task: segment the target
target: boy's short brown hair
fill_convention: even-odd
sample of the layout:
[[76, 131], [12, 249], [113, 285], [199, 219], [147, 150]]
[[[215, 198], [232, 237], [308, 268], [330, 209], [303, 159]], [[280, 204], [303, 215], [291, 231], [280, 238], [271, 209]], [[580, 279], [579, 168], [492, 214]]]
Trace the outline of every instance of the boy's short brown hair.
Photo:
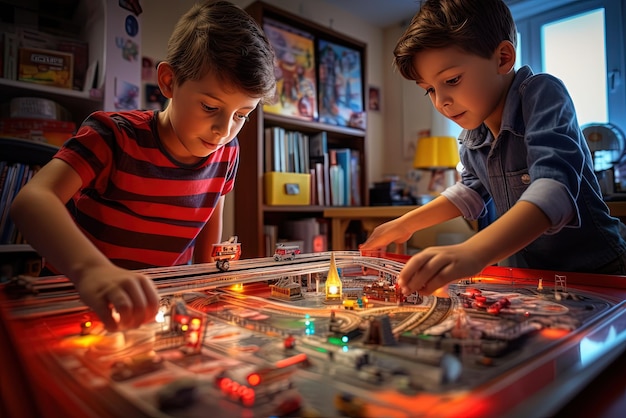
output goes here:
[[262, 103], [273, 99], [276, 81], [274, 71], [274, 52], [261, 28], [248, 13], [239, 7], [227, 1], [206, 1], [195, 5], [180, 18], [168, 42], [167, 62], [172, 66], [176, 83], [180, 85], [189, 80], [198, 80], [210, 71], [221, 80], [234, 87], [242, 89], [252, 97], [261, 98]]
[[409, 26], [398, 41], [394, 50], [395, 66], [404, 78], [414, 81], [420, 77], [415, 71], [413, 64], [413, 58], [415, 54], [423, 50], [450, 47], [457, 47], [466, 52], [474, 54], [484, 58], [490, 58], [499, 44], [503, 41], [508, 40], [515, 46], [517, 37], [516, 27], [510, 11], [506, 4], [501, 0], [426, 0], [412, 20]]

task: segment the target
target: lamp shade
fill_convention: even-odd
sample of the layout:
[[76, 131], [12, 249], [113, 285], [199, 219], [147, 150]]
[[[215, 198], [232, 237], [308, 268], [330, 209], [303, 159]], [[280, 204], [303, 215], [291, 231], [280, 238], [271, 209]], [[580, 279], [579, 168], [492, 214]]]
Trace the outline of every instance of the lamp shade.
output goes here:
[[459, 152], [456, 138], [449, 136], [432, 136], [430, 137], [418, 138], [413, 167], [419, 169], [446, 168], [455, 168], [459, 162]]

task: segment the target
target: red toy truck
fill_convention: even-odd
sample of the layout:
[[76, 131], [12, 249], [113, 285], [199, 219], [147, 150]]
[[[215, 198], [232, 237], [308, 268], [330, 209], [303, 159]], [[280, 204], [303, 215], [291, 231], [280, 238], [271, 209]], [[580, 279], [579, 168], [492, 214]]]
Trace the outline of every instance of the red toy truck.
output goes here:
[[274, 260], [277, 261], [287, 260], [291, 260], [295, 259], [295, 256], [301, 252], [299, 246], [295, 245], [291, 245], [277, 244], [275, 249]]
[[241, 243], [238, 243], [238, 236], [232, 236], [229, 240], [218, 244], [213, 244], [212, 249], [211, 255], [216, 262], [216, 266], [219, 270], [223, 271], [227, 271], [229, 268], [229, 262], [233, 260], [238, 260], [241, 255]]

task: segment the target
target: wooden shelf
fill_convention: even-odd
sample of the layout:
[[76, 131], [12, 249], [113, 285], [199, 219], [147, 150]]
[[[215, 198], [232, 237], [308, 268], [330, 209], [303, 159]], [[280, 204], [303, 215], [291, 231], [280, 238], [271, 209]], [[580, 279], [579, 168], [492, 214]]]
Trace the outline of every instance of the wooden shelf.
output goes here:
[[323, 213], [323, 217], [331, 219], [331, 245], [333, 250], [337, 251], [344, 250], [344, 238], [348, 227], [351, 221], [360, 221], [367, 235], [371, 234], [375, 227], [387, 221], [394, 219], [403, 215], [418, 207], [419, 206], [373, 206], [369, 207], [338, 207], [326, 208]]
[[265, 124], [269, 125], [279, 125], [288, 130], [296, 130], [304, 132], [315, 132], [325, 131], [336, 136], [353, 137], [365, 138], [365, 131], [353, 128], [330, 125], [314, 121], [300, 120], [284, 116], [267, 113], [264, 113]]
[[30, 245], [26, 244], [9, 244], [5, 245], [0, 245], [0, 253], [9, 253], [13, 254], [18, 253], [36, 253], [36, 252]]
[[[266, 127], [279, 127], [289, 131], [296, 131], [311, 136], [323, 131], [327, 133], [327, 144], [329, 149], [350, 148], [359, 152], [360, 183], [360, 192], [364, 206], [368, 203], [366, 143], [367, 136], [365, 130], [352, 127], [334, 125], [267, 113], [261, 107], [250, 115], [250, 120], [238, 135], [241, 147], [239, 169], [235, 186], [235, 199], [234, 208], [235, 232], [242, 244], [242, 258], [265, 257], [265, 248], [264, 225], [268, 224], [278, 225], [280, 235], [283, 224], [288, 221], [309, 218], [321, 218], [328, 208], [321, 206], [269, 206], [264, 203], [263, 183], [264, 165], [264, 135]], [[322, 39], [360, 51], [362, 75], [361, 91], [365, 94], [367, 84], [366, 65], [366, 44], [362, 42], [261, 1], [257, 1], [249, 5], [246, 9], [261, 26], [266, 19], [285, 24], [311, 34], [317, 40]], [[278, 237], [292, 239], [284, 235]], [[365, 110], [365, 96], [363, 106]]]
[[28, 139], [5, 137], [0, 136], [0, 147], [3, 151], [2, 156], [0, 160], [22, 163], [43, 165], [47, 163], [58, 150], [59, 148], [53, 145]]

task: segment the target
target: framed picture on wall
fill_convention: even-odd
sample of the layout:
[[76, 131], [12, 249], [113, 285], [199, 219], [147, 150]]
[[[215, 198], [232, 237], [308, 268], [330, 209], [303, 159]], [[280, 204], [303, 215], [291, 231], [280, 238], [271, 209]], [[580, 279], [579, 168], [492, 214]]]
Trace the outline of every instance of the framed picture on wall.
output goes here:
[[341, 126], [345, 126], [365, 129], [365, 120], [363, 86], [362, 57], [360, 51], [319, 38], [318, 45], [318, 81], [319, 121], [325, 123]]
[[308, 120], [317, 120], [318, 114], [316, 91], [316, 74], [314, 37], [310, 34], [292, 27], [284, 23], [269, 19], [264, 19], [263, 28], [275, 52], [276, 58], [275, 63], [275, 71], [277, 83], [276, 92], [273, 103], [264, 105], [263, 108], [264, 112]]
[[380, 88], [374, 86], [370, 86], [369, 88], [368, 97], [368, 110], [373, 111], [379, 111], [381, 110], [381, 106], [380, 102], [381, 98]]

